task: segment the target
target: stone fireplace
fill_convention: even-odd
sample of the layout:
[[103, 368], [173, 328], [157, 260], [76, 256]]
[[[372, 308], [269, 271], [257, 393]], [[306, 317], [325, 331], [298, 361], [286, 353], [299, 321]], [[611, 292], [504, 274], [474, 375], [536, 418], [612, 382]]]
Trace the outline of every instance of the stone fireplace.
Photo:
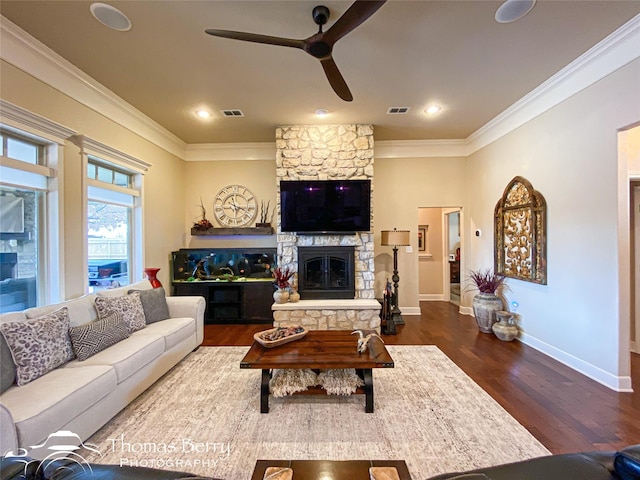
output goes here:
[[[280, 190], [279, 185], [281, 180], [328, 180], [371, 179], [371, 226], [373, 230], [374, 174], [373, 129], [371, 125], [310, 125], [305, 126], [281, 126], [276, 129], [276, 160], [278, 189], [277, 222], [278, 264], [298, 272], [295, 281], [298, 287], [302, 287], [301, 282], [310, 283], [308, 293], [301, 292], [302, 299], [299, 303], [274, 305], [274, 326], [295, 323], [300, 323], [309, 328], [324, 329], [343, 329], [368, 328], [380, 330], [379, 306], [374, 294], [374, 254], [373, 233], [361, 232], [349, 235], [307, 235], [285, 234], [280, 231]], [[348, 271], [352, 286], [337, 294], [329, 288], [317, 289], [318, 282], [328, 285], [332, 284], [331, 267], [326, 266], [327, 258], [323, 250], [330, 254], [330, 249], [347, 247], [353, 251], [352, 273]], [[309, 248], [317, 256], [325, 259], [313, 265], [328, 272], [325, 277], [309, 279], [305, 272], [302, 277], [300, 253]], [[332, 272], [336, 274], [341, 267], [336, 267]]]

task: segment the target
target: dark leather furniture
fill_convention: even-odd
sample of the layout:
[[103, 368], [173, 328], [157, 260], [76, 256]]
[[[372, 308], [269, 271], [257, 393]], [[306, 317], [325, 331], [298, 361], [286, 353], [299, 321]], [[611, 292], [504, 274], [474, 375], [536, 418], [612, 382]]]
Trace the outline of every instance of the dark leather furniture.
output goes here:
[[471, 471], [442, 474], [431, 478], [429, 480], [572, 480], [640, 480], [640, 445], [634, 445], [617, 452], [591, 452], [553, 455], [507, 464], [478, 469]]
[[[553, 455], [507, 464], [489, 467], [466, 472], [457, 472], [438, 475], [428, 480], [609, 480], [640, 480], [640, 444], [615, 452], [593, 452]], [[216, 480], [209, 477], [198, 477], [188, 473], [139, 467], [92, 464], [90, 469], [85, 465], [75, 463], [62, 468], [42, 467], [39, 462], [33, 461], [25, 468], [25, 457], [1, 458], [0, 465], [0, 480], [135, 480], [156, 480], [203, 479]], [[316, 480], [302, 478], [298, 480]]]

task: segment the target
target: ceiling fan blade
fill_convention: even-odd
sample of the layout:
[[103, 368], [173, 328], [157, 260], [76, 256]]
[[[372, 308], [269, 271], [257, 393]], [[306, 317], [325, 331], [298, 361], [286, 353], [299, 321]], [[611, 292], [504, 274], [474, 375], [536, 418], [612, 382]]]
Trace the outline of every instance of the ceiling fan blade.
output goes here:
[[353, 100], [353, 97], [346, 83], [335, 62], [331, 56], [320, 60], [325, 73], [330, 84], [338, 96], [344, 100], [349, 102]]
[[215, 29], [206, 29], [205, 32], [210, 35], [225, 38], [233, 39], [258, 43], [267, 44], [290, 47], [304, 49], [305, 44], [303, 40], [293, 39], [250, 33]]
[[348, 9], [323, 35], [323, 40], [332, 45], [340, 39], [360, 25], [376, 12], [387, 0], [356, 0]]

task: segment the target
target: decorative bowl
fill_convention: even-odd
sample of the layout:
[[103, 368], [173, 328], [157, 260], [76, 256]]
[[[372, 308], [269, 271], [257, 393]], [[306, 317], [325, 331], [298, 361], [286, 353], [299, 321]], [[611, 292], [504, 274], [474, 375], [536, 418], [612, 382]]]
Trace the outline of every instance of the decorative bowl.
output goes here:
[[[291, 342], [299, 339], [303, 337], [307, 334], [308, 330], [300, 326], [291, 326], [289, 327], [278, 327], [263, 331], [254, 334], [254, 340], [266, 348], [271, 348]], [[285, 332], [289, 328], [293, 328], [301, 331], [272, 340], [265, 338], [268, 335], [274, 334], [279, 331]]]

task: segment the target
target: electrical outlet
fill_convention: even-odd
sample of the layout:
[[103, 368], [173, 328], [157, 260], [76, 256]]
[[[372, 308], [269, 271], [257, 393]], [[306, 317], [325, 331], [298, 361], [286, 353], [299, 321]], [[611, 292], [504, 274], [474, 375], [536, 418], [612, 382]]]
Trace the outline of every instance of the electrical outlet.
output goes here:
[[412, 253], [413, 251], [413, 249], [411, 245], [407, 246], [406, 247], [406, 253]]

